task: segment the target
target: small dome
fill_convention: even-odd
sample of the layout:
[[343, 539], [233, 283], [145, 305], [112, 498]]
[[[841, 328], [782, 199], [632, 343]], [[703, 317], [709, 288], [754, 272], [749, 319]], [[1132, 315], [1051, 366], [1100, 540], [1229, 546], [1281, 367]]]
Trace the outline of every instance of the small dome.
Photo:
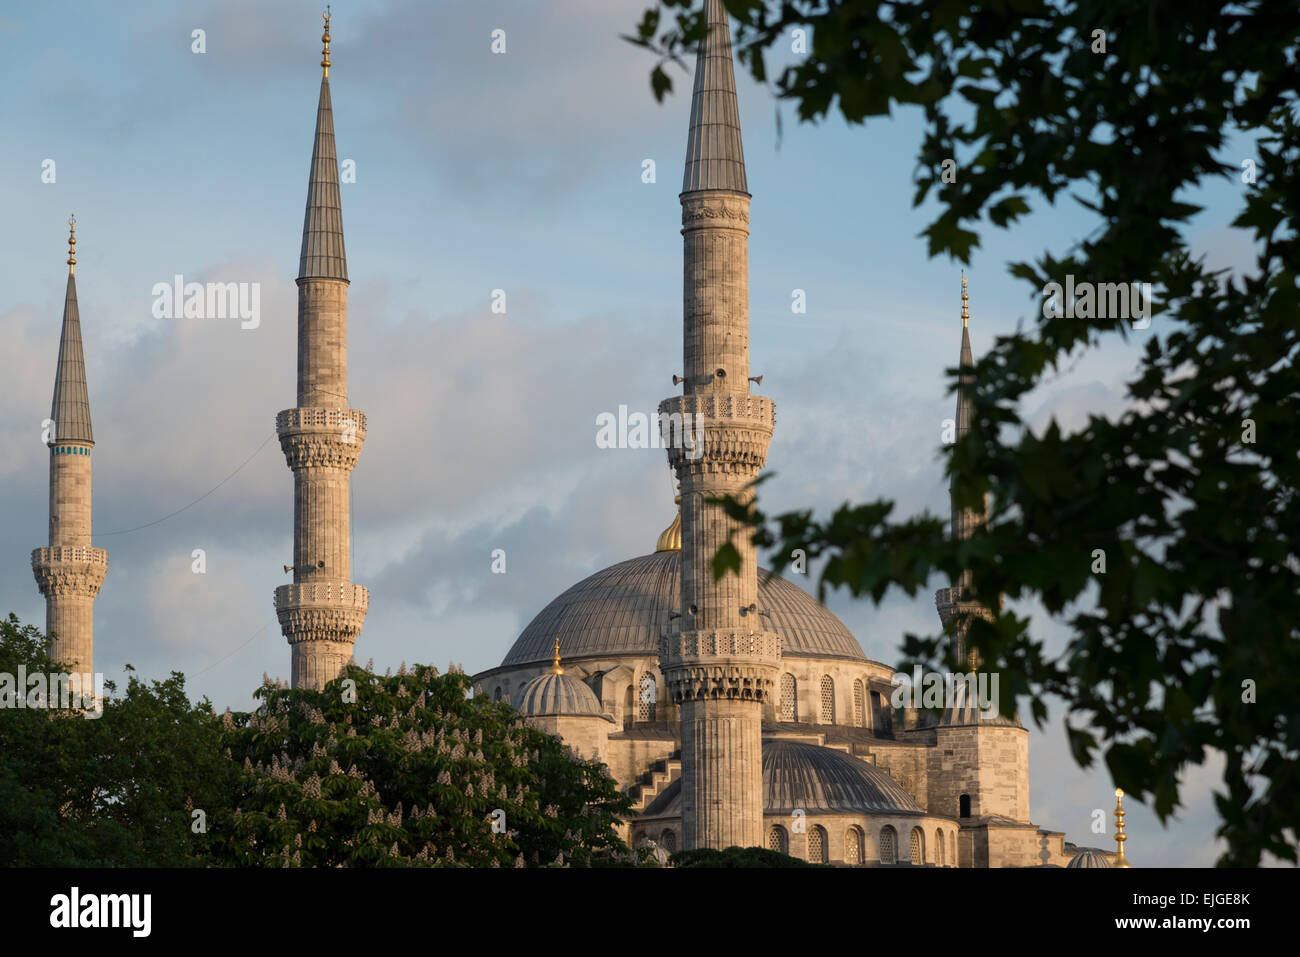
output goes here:
[[1111, 864], [1104, 852], [1093, 848], [1084, 848], [1072, 858], [1065, 867], [1070, 868], [1111, 868]]
[[552, 671], [538, 676], [527, 682], [519, 691], [514, 707], [524, 716], [590, 715], [604, 717], [599, 699], [587, 685], [573, 676]]
[[792, 810], [846, 812], [924, 813], [904, 787], [883, 771], [844, 752], [799, 742], [772, 740], [762, 743], [762, 770], [765, 813]]

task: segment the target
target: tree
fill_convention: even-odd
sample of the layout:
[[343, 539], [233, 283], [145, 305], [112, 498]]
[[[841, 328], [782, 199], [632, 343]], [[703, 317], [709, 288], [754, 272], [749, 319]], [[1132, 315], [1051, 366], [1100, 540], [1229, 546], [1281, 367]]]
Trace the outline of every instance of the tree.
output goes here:
[[675, 852], [671, 857], [672, 865], [677, 868], [806, 868], [810, 867], [829, 868], [830, 864], [815, 864], [765, 848], [732, 846], [722, 850], [702, 848]]
[[241, 866], [459, 866], [590, 865], [626, 861], [627, 849], [614, 830], [631, 805], [601, 764], [575, 758], [558, 738], [528, 726], [509, 705], [470, 695], [471, 680], [459, 671], [439, 676], [435, 668], [418, 666], [383, 678], [352, 665], [320, 691], [266, 684], [255, 693], [262, 704], [251, 714], [225, 714], [222, 745], [245, 770], [229, 821], [223, 821], [219, 860]]
[[[228, 799], [235, 772], [218, 748], [219, 724], [207, 700], [192, 705], [185, 693], [183, 675], [174, 672], [167, 680], [144, 683], [131, 675], [125, 695], [116, 697], [114, 684], [106, 682], [101, 717], [49, 707], [0, 707], [0, 864], [7, 866], [75, 867], [192, 866], [203, 863], [209, 838], [197, 821], [218, 813]], [[33, 626], [22, 626], [14, 615], [0, 622], [0, 675], [52, 675], [67, 670], [47, 657], [45, 637]]]
[[[938, 572], [953, 580], [964, 568], [995, 620], [970, 622], [969, 640], [989, 669], [1001, 672], [1002, 707], [1025, 696], [1039, 725], [1047, 718], [1046, 695], [1061, 696], [1074, 757], [1085, 768], [1101, 753], [1116, 783], [1140, 799], [1148, 794], [1163, 821], [1179, 806], [1179, 772], [1214, 750], [1225, 755], [1224, 790], [1215, 794], [1228, 865], [1254, 866], [1265, 851], [1295, 862], [1300, 816], [1300, 546], [1300, 469], [1294, 439], [1300, 392], [1296, 225], [1300, 199], [1297, 99], [1300, 10], [1266, 0], [1159, 6], [1136, 0], [953, 2], [949, 0], [724, 0], [738, 22], [737, 55], [759, 82], [769, 82], [764, 55], [799, 28], [812, 38], [808, 55], [771, 81], [776, 96], [793, 101], [805, 122], [837, 109], [850, 123], [888, 114], [895, 104], [920, 107], [927, 123], [913, 178], [917, 205], [934, 191], [941, 210], [924, 231], [930, 253], [967, 262], [985, 223], [1009, 229], [1037, 202], [1070, 198], [1094, 215], [1097, 227], [1059, 259], [1048, 253], [1008, 266], [1028, 287], [1036, 321], [997, 341], [966, 383], [952, 383], [974, 406], [971, 432], [945, 454], [958, 507], [990, 506], [988, 523], [966, 542], [947, 541], [942, 521], [927, 514], [895, 521], [890, 501], [844, 506], [822, 520], [803, 510], [774, 517], [729, 502], [782, 569], [793, 548], [826, 560], [820, 583], [879, 601], [892, 586], [914, 595]], [[1021, 397], [1082, 351], [1132, 333], [1125, 318], [1082, 307], [1068, 317], [1055, 287], [1069, 276], [1100, 282], [1150, 282], [1153, 327], [1128, 388], [1131, 407], [1114, 421], [1095, 415], [1077, 432], [1027, 430], [1019, 414]], [[1188, 248], [1189, 192], [1218, 179], [1239, 185], [1241, 210], [1233, 225], [1252, 232], [1257, 258], [1253, 272], [1213, 271]], [[628, 39], [661, 55], [650, 80], [657, 99], [672, 89], [664, 66], [705, 32], [693, 0], [657, 0]], [[990, 596], [1038, 598], [1052, 615], [1065, 616], [1073, 636], [1064, 653], [1051, 658], [1024, 618]], [[955, 667], [947, 637], [906, 637], [908, 662]], [[1255, 160], [1225, 153], [1233, 134], [1255, 137]], [[714, 565], [719, 574], [738, 565], [734, 549], [722, 548]], [[961, 173], [944, 178], [945, 160]]]

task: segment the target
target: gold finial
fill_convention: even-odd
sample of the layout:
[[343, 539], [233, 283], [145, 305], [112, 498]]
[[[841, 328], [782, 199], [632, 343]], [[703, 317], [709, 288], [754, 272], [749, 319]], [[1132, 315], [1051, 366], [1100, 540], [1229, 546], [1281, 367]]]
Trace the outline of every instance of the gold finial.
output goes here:
[[680, 510], [681, 498], [680, 491], [675, 496], [674, 501], [678, 508], [671, 524], [659, 536], [656, 545], [655, 551], [659, 552], [677, 550], [681, 550], [681, 514]]
[[76, 242], [75, 235], [75, 213], [69, 217], [68, 224], [70, 228], [69, 245], [69, 257], [66, 262], [69, 266], [69, 275], [73, 274], [76, 261], [75, 256], [75, 246]]
[[564, 674], [564, 670], [560, 664], [559, 640], [558, 635], [554, 641], [554, 662], [551, 671], [553, 674], [560, 675]]
[[322, 36], [323, 48], [323, 57], [321, 63], [323, 70], [323, 76], [328, 79], [330, 63], [329, 57], [330, 31], [329, 25], [332, 18], [330, 12], [330, 7], [328, 4], [326, 13], [321, 15], [324, 21], [324, 31]]
[[963, 328], [967, 328], [969, 319], [968, 306], [967, 281], [964, 275], [964, 269], [961, 277], [962, 289], [962, 312]]
[[1125, 812], [1122, 807], [1122, 801], [1123, 793], [1122, 789], [1117, 788], [1115, 792], [1117, 803], [1115, 811], [1117, 831], [1115, 837], [1117, 844], [1117, 853], [1112, 866], [1116, 868], [1132, 868], [1125, 855], [1124, 843], [1127, 839], [1124, 830], [1125, 826], [1124, 822]]

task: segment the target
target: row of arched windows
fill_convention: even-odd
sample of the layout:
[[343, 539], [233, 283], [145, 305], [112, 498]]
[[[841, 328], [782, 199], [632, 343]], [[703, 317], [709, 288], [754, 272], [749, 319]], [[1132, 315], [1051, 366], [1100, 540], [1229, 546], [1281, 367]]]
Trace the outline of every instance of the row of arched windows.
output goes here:
[[[828, 831], [820, 825], [811, 825], [807, 832], [807, 860], [813, 863], [829, 863]], [[844, 862], [848, 864], [866, 864], [866, 841], [864, 832], [860, 827], [852, 826], [845, 831], [844, 848]], [[897, 864], [899, 860], [898, 834], [894, 826], [886, 825], [881, 829], [877, 842], [877, 859], [882, 864]], [[925, 834], [918, 825], [911, 829], [908, 852], [909, 862], [916, 867], [925, 864]], [[789, 855], [789, 834], [782, 825], [771, 825], [767, 831], [767, 849]], [[939, 866], [948, 866], [945, 837], [942, 829], [935, 829], [935, 863]]]
[[[779, 720], [792, 723], [799, 721], [798, 682], [794, 675], [787, 672], [782, 675], [780, 685]], [[819, 717], [820, 723], [833, 724], [836, 720], [834, 680], [828, 674], [820, 678]], [[852, 724], [857, 727], [868, 727], [866, 686], [862, 679], [854, 679], [852, 686]]]
[[[660, 718], [657, 702], [657, 682], [653, 673], [643, 672], [636, 683], [626, 687], [624, 697], [624, 724], [652, 722]], [[787, 672], [782, 675], [779, 689], [778, 720], [793, 723], [799, 721], [798, 682], [794, 675]], [[823, 724], [833, 724], [836, 720], [834, 680], [828, 675], [822, 675], [819, 689], [819, 721]], [[868, 727], [868, 694], [863, 679], [855, 679], [852, 684], [852, 724], [857, 727]], [[493, 692], [493, 701], [502, 701], [503, 689], [498, 685]]]

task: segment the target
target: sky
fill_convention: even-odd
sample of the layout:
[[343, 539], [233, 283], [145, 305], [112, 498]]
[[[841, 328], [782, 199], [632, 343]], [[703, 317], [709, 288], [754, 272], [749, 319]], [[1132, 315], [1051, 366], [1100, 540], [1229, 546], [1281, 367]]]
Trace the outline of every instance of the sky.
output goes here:
[[[353, 479], [353, 581], [369, 587], [372, 603], [354, 655], [383, 669], [413, 662], [492, 668], [551, 597], [600, 568], [649, 551], [673, 516], [672, 481], [662, 449], [598, 449], [598, 414], [655, 410], [681, 368], [680, 190], [691, 76], [671, 66], [676, 93], [657, 105], [648, 88], [653, 56], [625, 42], [647, 0], [473, 0], [342, 2], [333, 4], [331, 86], [338, 157], [356, 170], [341, 192], [349, 264], [349, 405], [367, 413], [368, 433]], [[164, 2], [7, 5], [0, 17], [1, 126], [0, 206], [5, 212], [0, 278], [0, 610], [44, 628], [44, 604], [30, 570], [30, 550], [47, 542], [48, 452], [42, 443], [59, 341], [69, 213], [77, 214], [77, 284], [94, 424], [94, 543], [109, 551], [109, 573], [95, 606], [95, 667], [120, 682], [128, 663], [147, 679], [178, 671], [217, 708], [247, 709], [263, 674], [287, 678], [290, 658], [270, 600], [292, 558], [292, 478], [274, 439], [274, 414], [295, 404], [297, 266], [320, 73], [320, 11], [314, 2]], [[893, 498], [900, 514], [948, 511], [939, 433], [954, 411], [945, 370], [958, 361], [961, 265], [928, 257], [921, 233], [935, 209], [910, 205], [922, 118], [906, 111], [853, 127], [835, 118], [807, 125], [743, 73], [738, 82], [751, 205], [750, 270], [751, 369], [779, 410], [761, 504], [773, 511]], [[988, 227], [968, 269], [972, 342], [976, 355], [1032, 317], [1039, 304], [1005, 264], [1067, 249], [1096, 224], [1064, 197], [1006, 232]], [[1094, 809], [1114, 807], [1104, 765], [1081, 771], [1070, 758], [1058, 709], [1030, 736], [1031, 818], [1079, 844], [1112, 847], [1110, 836], [1090, 833]], [[1054, 417], [1065, 429], [1126, 408], [1124, 382], [1151, 330], [1090, 352], [1028, 398], [1023, 417], [1038, 430]], [[1211, 796], [1222, 767], [1212, 761], [1185, 774], [1183, 809], [1165, 828], [1148, 808], [1128, 800], [1129, 855], [1138, 865], [1210, 866], [1219, 852]], [[827, 602], [874, 660], [897, 663], [903, 634], [936, 632], [935, 582], [916, 598], [891, 593], [880, 606], [831, 593]], [[260, 283], [261, 320], [155, 318], [153, 286], [187, 281]], [[1221, 182], [1200, 191], [1190, 242], [1215, 265], [1246, 268], [1250, 242], [1230, 225], [1240, 184]], [[1031, 605], [1023, 605], [1051, 651], [1061, 651], [1067, 630]], [[493, 550], [505, 550], [507, 574], [491, 573]], [[805, 293], [807, 313], [791, 312], [796, 289]], [[505, 31], [505, 53], [491, 52], [496, 29]]]

